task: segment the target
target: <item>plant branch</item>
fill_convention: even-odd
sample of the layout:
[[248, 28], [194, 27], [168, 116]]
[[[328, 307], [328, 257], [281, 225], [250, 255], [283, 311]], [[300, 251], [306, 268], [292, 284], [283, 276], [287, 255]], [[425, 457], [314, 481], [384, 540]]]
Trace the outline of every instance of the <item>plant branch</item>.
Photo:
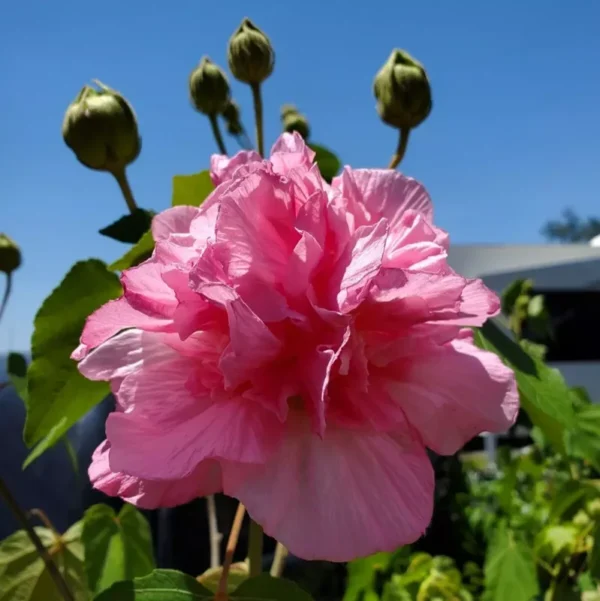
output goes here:
[[239, 538], [240, 533], [245, 513], [245, 508], [243, 504], [239, 503], [233, 522], [229, 536], [225, 553], [221, 576], [219, 583], [215, 601], [223, 601], [227, 600], [227, 582], [230, 569]]
[[215, 499], [214, 495], [208, 495], [206, 498], [209, 532], [210, 542], [210, 557], [211, 561], [210, 566], [212, 568], [217, 568], [220, 564], [220, 545], [222, 536], [218, 529], [218, 523]]
[[285, 566], [285, 561], [288, 555], [288, 551], [285, 546], [278, 542], [277, 541], [273, 562], [270, 571], [270, 575], [273, 577], [281, 577]]
[[127, 177], [125, 168], [117, 169], [111, 172], [115, 178], [119, 186], [125, 200], [128, 208], [131, 213], [134, 213], [138, 207], [134, 197]]
[[257, 149], [259, 154], [264, 157], [263, 121], [263, 108], [260, 84], [254, 83], [250, 84], [252, 92], [254, 106], [255, 116], [256, 139]]
[[221, 154], [227, 155], [227, 151], [225, 145], [220, 129], [218, 122], [217, 113], [208, 115], [212, 130], [212, 132], [218, 147]]
[[0, 495], [6, 503], [16, 519], [21, 525], [28, 535], [45, 565], [58, 590], [65, 601], [74, 601], [74, 598], [65, 581], [62, 575], [34, 529], [29, 522], [25, 513], [18, 504], [16, 500], [2, 479], [0, 477]]
[[6, 273], [6, 284], [4, 294], [2, 300], [0, 304], [0, 320], [2, 317], [4, 312], [11, 294], [12, 288], [12, 272]]
[[388, 167], [390, 169], [396, 169], [403, 159], [408, 145], [410, 130], [409, 128], [401, 128], [400, 130], [398, 144], [395, 154], [392, 157]]

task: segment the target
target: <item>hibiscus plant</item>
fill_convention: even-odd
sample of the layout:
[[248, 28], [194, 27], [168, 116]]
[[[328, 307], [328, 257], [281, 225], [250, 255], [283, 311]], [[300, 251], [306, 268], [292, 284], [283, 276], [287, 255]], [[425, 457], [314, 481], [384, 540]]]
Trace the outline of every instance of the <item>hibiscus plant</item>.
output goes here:
[[[117, 405], [106, 421], [106, 439], [94, 452], [88, 474], [95, 489], [127, 501], [118, 514], [107, 504], [94, 505], [66, 533], [58, 533], [45, 515], [34, 509], [26, 513], [1, 479], [0, 493], [23, 527], [0, 544], [0, 599], [39, 600], [308, 600], [310, 587], [281, 578], [288, 557], [349, 564], [345, 601], [464, 599], [527, 601], [545, 593], [550, 600], [595, 595], [600, 571], [599, 516], [600, 414], [580, 390], [570, 390], [560, 373], [545, 363], [542, 349], [520, 338], [530, 299], [521, 281], [501, 299], [480, 280], [461, 277], [447, 264], [448, 234], [434, 225], [433, 205], [424, 185], [396, 170], [407, 150], [410, 133], [427, 118], [433, 105], [426, 69], [405, 51], [395, 49], [375, 77], [374, 92], [381, 121], [398, 130], [398, 142], [386, 169], [343, 168], [334, 152], [312, 141], [308, 119], [290, 104], [281, 109], [283, 133], [267, 153], [263, 133], [262, 85], [274, 73], [274, 51], [267, 36], [247, 18], [229, 40], [227, 60], [233, 77], [249, 85], [254, 113], [255, 133], [247, 132], [223, 70], [205, 56], [188, 77], [192, 106], [207, 118], [218, 150], [204, 172], [174, 176], [171, 207], [157, 214], [139, 207], [126, 171], [142, 150], [135, 112], [123, 95], [100, 82], [83, 88], [66, 112], [62, 131], [65, 142], [84, 166], [114, 176], [129, 212], [99, 232], [130, 246], [109, 265], [97, 258], [78, 261], [41, 306], [35, 318], [30, 364], [11, 354], [8, 375], [28, 410], [23, 438], [31, 450], [24, 469], [64, 438], [71, 427], [111, 393]], [[201, 575], [155, 568], [150, 526], [140, 510], [173, 507], [206, 497], [210, 531], [211, 567]], [[461, 449], [478, 434], [513, 431], [520, 409], [534, 442], [522, 450], [502, 448], [498, 462], [477, 462]], [[456, 462], [465, 490], [443, 496], [432, 465], [445, 456]], [[428, 537], [445, 502], [457, 524], [446, 552], [439, 553]], [[239, 501], [230, 530], [221, 534], [215, 495], [222, 493]], [[0, 243], [0, 267], [9, 277], [21, 262], [17, 246], [5, 235]], [[249, 520], [248, 560], [233, 562], [244, 519]], [[263, 573], [263, 533], [278, 541], [269, 573]], [[240, 149], [228, 155], [222, 125]]]

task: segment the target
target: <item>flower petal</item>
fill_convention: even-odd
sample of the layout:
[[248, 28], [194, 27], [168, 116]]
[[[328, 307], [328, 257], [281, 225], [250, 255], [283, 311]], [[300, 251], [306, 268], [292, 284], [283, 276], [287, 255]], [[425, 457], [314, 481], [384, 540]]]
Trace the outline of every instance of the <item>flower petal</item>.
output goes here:
[[411, 360], [402, 368], [397, 365], [396, 372], [402, 380], [388, 382], [389, 390], [396, 402], [400, 404], [410, 422], [421, 435], [425, 444], [438, 454], [449, 455], [456, 452], [475, 436], [483, 432], [506, 432], [516, 419], [519, 406], [518, 395], [514, 374], [495, 354], [480, 350], [467, 339], [459, 339]]
[[390, 435], [329, 430], [323, 440], [311, 432], [308, 423], [291, 423], [280, 448], [263, 467], [255, 467], [223, 464], [224, 493], [239, 499], [247, 508], [251, 517], [263, 526], [265, 532], [279, 541], [293, 554], [306, 560], [348, 561], [382, 551], [392, 551], [403, 545], [413, 542], [423, 534], [432, 516], [434, 482], [433, 471], [424, 448], [407, 433], [404, 437]]

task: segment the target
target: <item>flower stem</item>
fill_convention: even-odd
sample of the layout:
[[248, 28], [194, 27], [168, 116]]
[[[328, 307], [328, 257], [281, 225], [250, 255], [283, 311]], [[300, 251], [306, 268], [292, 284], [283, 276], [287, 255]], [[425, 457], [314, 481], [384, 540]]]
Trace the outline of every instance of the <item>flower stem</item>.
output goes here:
[[127, 205], [130, 212], [133, 213], [138, 209], [137, 204], [134, 197], [127, 177], [125, 168], [117, 169], [111, 172], [115, 178], [119, 186]]
[[210, 125], [211, 123], [212, 132], [218, 147], [221, 154], [227, 155], [227, 152], [222, 135], [219, 127], [217, 115], [215, 114], [210, 114], [209, 117]]
[[234, 519], [229, 536], [225, 553], [221, 576], [219, 583], [215, 601], [225, 601], [227, 598], [227, 584], [228, 576], [238, 541], [245, 513], [245, 508], [243, 504], [239, 503]]
[[277, 578], [281, 576], [283, 572], [285, 565], [285, 561], [287, 557], [288, 552], [285, 546], [278, 542], [275, 551], [273, 562], [270, 571], [270, 575]]
[[257, 149], [259, 154], [264, 157], [263, 121], [263, 108], [260, 84], [254, 83], [250, 84], [252, 92], [255, 115], [256, 137]]
[[12, 272], [6, 273], [6, 284], [4, 294], [2, 300], [0, 304], [0, 320], [2, 317], [9, 300], [12, 289]]
[[388, 167], [390, 169], [396, 169], [403, 159], [408, 145], [410, 130], [409, 128], [400, 128], [398, 146], [394, 155], [393, 155]]
[[65, 601], [74, 601], [74, 598], [65, 581], [39, 537], [29, 522], [25, 513], [18, 504], [16, 500], [2, 479], [0, 477], [0, 494], [17, 520], [26, 532], [44, 563], [49, 574], [55, 584], [57, 589]]
[[210, 542], [210, 556], [211, 562], [210, 564], [211, 568], [217, 568], [220, 564], [220, 544], [222, 536], [218, 529], [218, 523], [215, 499], [214, 495], [208, 495], [206, 498], [209, 532]]
[[250, 567], [249, 565], [250, 577], [259, 576], [262, 570], [263, 540], [264, 542], [263, 530], [261, 526], [253, 520], [250, 521], [249, 538], [249, 545], [248, 552]]

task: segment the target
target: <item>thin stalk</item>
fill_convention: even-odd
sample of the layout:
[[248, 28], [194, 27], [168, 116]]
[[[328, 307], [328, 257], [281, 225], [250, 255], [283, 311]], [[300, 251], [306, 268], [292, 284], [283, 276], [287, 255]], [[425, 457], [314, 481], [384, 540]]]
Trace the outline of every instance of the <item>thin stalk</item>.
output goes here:
[[270, 571], [270, 575], [273, 577], [281, 577], [285, 566], [285, 561], [288, 555], [288, 551], [285, 546], [278, 542], [275, 551], [273, 562]]
[[403, 159], [408, 145], [410, 130], [409, 128], [401, 128], [400, 130], [398, 144], [395, 154], [392, 157], [388, 167], [390, 169], [396, 169]]
[[252, 577], [260, 575], [262, 571], [262, 560], [264, 536], [262, 527], [253, 520], [250, 521], [248, 554], [250, 566], [249, 565], [250, 577]]
[[12, 288], [12, 272], [6, 273], [6, 284], [4, 294], [2, 300], [0, 304], [0, 320], [2, 317], [4, 312], [11, 294]]
[[115, 178], [119, 186], [125, 200], [128, 208], [131, 213], [135, 212], [138, 207], [134, 197], [127, 177], [125, 168], [121, 168], [123, 169], [118, 169], [111, 172]]
[[263, 108], [260, 84], [254, 83], [250, 84], [252, 92], [255, 115], [256, 141], [258, 153], [264, 158], [263, 118]]
[[221, 154], [227, 155], [227, 151], [224, 142], [220, 129], [218, 122], [217, 113], [208, 115], [212, 130], [212, 132], [218, 147]]
[[243, 504], [239, 503], [234, 519], [229, 536], [225, 553], [221, 576], [219, 583], [215, 601], [223, 601], [227, 600], [227, 582], [230, 569], [239, 538], [240, 533], [245, 513], [245, 508]]
[[43, 561], [50, 576], [54, 582], [58, 590], [65, 601], [74, 601], [74, 597], [68, 587], [62, 575], [34, 529], [29, 522], [25, 513], [18, 504], [16, 500], [2, 479], [0, 477], [0, 494], [17, 520], [28, 535], [30, 539]]
[[217, 568], [220, 564], [220, 544], [222, 536], [218, 529], [218, 523], [215, 499], [214, 495], [209, 495], [206, 497], [210, 544], [210, 558], [211, 562], [210, 564], [211, 568]]

